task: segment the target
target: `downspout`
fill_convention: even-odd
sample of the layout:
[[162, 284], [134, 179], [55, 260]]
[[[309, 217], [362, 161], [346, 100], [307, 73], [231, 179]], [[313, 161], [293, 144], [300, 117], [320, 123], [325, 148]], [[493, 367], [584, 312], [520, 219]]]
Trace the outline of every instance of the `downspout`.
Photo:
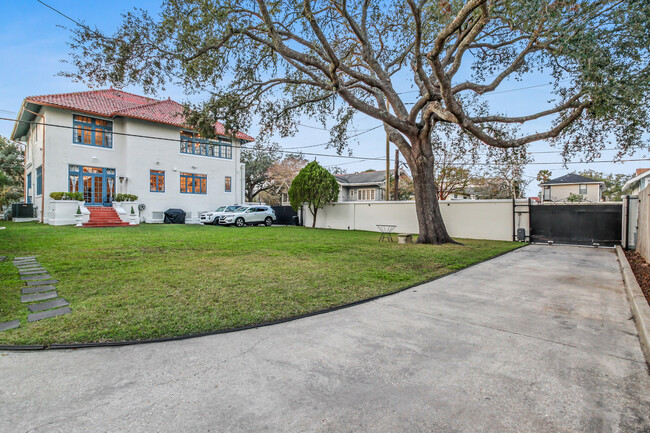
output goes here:
[[45, 120], [44, 116], [41, 116], [43, 120], [42, 143], [42, 153], [41, 176], [41, 201], [42, 199], [41, 208], [41, 223], [45, 222], [44, 221], [44, 216], [45, 208], [44, 210], [45, 192], [45, 185], [44, 181], [45, 177], [45, 131], [46, 129], [44, 124]]

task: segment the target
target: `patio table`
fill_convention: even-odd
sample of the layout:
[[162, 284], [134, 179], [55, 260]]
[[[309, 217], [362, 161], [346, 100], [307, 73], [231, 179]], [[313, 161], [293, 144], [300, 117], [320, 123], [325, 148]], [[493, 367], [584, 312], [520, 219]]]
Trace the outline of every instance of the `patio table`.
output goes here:
[[379, 239], [379, 243], [380, 242], [385, 239], [389, 241], [389, 242], [393, 242], [392, 235], [392, 233], [396, 227], [396, 225], [384, 224], [378, 224], [376, 225], [380, 231], [381, 235]]

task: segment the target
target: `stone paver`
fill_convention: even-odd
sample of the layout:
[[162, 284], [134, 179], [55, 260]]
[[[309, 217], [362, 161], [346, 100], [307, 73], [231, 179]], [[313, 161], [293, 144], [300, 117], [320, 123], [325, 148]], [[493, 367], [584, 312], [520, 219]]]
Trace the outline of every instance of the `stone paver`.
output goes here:
[[19, 271], [19, 274], [22, 275], [30, 275], [43, 274], [47, 273], [47, 270], [43, 269], [32, 269], [34, 270], [23, 271]]
[[50, 301], [29, 305], [28, 308], [31, 312], [37, 312], [50, 309], [70, 305], [65, 299], [61, 298], [57, 298]]
[[647, 432], [650, 421], [650, 379], [636, 333], [615, 254], [607, 249], [531, 246], [443, 278], [376, 301], [278, 325], [181, 341], [100, 349], [39, 352], [8, 352], [0, 358], [3, 398], [0, 420], [14, 431], [97, 431], [160, 432], [196, 431], [259, 432], [470, 432], [474, 433]]
[[36, 256], [23, 256], [21, 257], [16, 257], [15, 256], [14, 261], [28, 260], [32, 259], [32, 260], [36, 258]]
[[21, 296], [21, 302], [24, 303], [39, 301], [41, 301], [49, 299], [57, 298], [58, 295], [56, 291], [52, 292], [45, 292], [32, 294], [24, 295]]
[[27, 263], [19, 265], [15, 265], [19, 270], [22, 269], [26, 269], [34, 267], [42, 267], [42, 265], [36, 262], [32, 263]]
[[52, 279], [54, 280], [33, 281], [28, 281], [27, 280], [26, 285], [30, 286], [43, 285], [47, 285], [54, 284], [58, 283], [58, 280]]
[[51, 291], [56, 289], [54, 285], [44, 285], [42, 286], [25, 287], [21, 289], [21, 294], [29, 294], [42, 292]]
[[28, 322], [32, 322], [62, 315], [72, 313], [71, 309], [68, 307], [65, 307], [56, 309], [52, 310], [49, 310], [31, 314], [28, 314]]
[[52, 276], [46, 273], [44, 274], [34, 275], [30, 275], [22, 276], [20, 277], [22, 281], [28, 281], [41, 280], [50, 279], [51, 277]]
[[19, 320], [12, 320], [14, 321], [3, 322], [5, 323], [0, 323], [0, 332], [11, 329], [18, 328], [20, 325]]

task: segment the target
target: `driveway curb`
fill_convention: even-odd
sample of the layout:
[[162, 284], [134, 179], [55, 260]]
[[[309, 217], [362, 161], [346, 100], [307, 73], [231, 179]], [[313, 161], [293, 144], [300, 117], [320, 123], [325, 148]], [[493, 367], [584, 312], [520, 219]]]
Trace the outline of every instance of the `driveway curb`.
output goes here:
[[650, 306], [642, 292], [621, 246], [617, 246], [616, 250], [622, 273], [625, 287], [633, 316], [638, 332], [642, 350], [645, 356], [648, 367], [650, 370]]

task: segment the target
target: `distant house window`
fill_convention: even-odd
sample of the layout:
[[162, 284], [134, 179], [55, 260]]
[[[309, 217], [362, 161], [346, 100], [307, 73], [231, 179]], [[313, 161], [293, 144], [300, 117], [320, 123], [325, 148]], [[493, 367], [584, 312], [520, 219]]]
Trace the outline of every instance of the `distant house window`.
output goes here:
[[230, 176], [226, 176], [225, 179], [225, 192], [231, 192], [231, 178]]
[[232, 159], [232, 147], [231, 143], [221, 140], [209, 140], [201, 138], [200, 134], [184, 131], [180, 131], [180, 152], [182, 153], [203, 156], [213, 157], [227, 159]]
[[549, 186], [545, 186], [544, 189], [544, 195], [543, 199], [546, 200], [551, 200], [551, 187]]
[[150, 170], [150, 192], [165, 192], [165, 172], [160, 170]]
[[350, 197], [354, 197], [354, 190], [352, 189], [350, 189], [349, 193]]
[[358, 192], [358, 200], [361, 201], [374, 201], [375, 199], [375, 189], [360, 189], [356, 192]]
[[203, 174], [180, 173], [180, 193], [197, 194], [207, 194], [207, 175]]
[[74, 115], [73, 118], [73, 143], [99, 147], [112, 148], [112, 122], [100, 119], [93, 118], [88, 116]]
[[579, 194], [587, 194], [587, 185], [583, 184], [580, 184], [579, 187]]
[[36, 169], [36, 195], [38, 196], [42, 195], [42, 166]]

